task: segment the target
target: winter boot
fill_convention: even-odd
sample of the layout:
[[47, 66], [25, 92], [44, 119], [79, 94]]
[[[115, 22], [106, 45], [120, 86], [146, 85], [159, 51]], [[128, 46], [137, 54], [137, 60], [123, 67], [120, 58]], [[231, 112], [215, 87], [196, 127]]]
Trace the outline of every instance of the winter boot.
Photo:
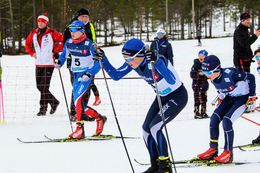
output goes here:
[[227, 163], [231, 163], [233, 160], [233, 155], [232, 151], [226, 150], [224, 150], [222, 154], [214, 158], [215, 161], [219, 163], [226, 164]]
[[260, 134], [256, 139], [252, 140], [252, 144], [260, 144]]
[[158, 166], [158, 162], [157, 158], [153, 158], [152, 160], [151, 158], [151, 166], [145, 171], [142, 173], [156, 173], [156, 171], [157, 171], [159, 167]]
[[96, 130], [96, 134], [94, 135], [100, 135], [102, 132], [104, 128], [104, 125], [107, 120], [106, 116], [98, 115], [100, 116], [96, 119], [97, 125]]
[[82, 121], [78, 121], [77, 123], [77, 127], [75, 131], [69, 135], [70, 138], [77, 139], [81, 139], [85, 138], [84, 127], [84, 122]]
[[200, 106], [199, 105], [195, 105], [194, 108], [194, 118], [197, 119], [202, 119], [202, 117], [200, 113], [199, 112], [199, 108]]
[[201, 109], [201, 114], [202, 118], [209, 118], [209, 117], [206, 112], [206, 104], [202, 104]]
[[172, 173], [172, 162], [170, 160], [169, 156], [165, 157], [159, 157], [158, 164], [159, 167], [157, 172], [154, 173]]
[[197, 155], [198, 158], [202, 160], [210, 160], [217, 156], [218, 152], [219, 151], [215, 148], [211, 148], [211, 146], [208, 150], [203, 153]]
[[57, 108], [60, 103], [57, 99], [57, 102], [53, 104], [50, 104], [51, 106], [50, 114], [54, 114], [56, 112]]
[[47, 106], [45, 106], [41, 105], [39, 112], [38, 111], [37, 116], [45, 116], [47, 111]]

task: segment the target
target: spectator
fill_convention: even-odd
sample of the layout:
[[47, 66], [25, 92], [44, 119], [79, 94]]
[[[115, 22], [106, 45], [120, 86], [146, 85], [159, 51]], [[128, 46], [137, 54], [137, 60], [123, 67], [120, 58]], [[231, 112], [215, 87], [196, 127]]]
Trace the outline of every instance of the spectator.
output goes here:
[[[192, 88], [194, 92], [194, 118], [197, 119], [208, 118], [206, 111], [207, 105], [206, 107], [207, 101], [207, 91], [209, 87], [208, 80], [207, 82], [207, 77], [203, 74], [202, 69], [202, 63], [204, 60], [204, 59], [208, 54], [209, 53], [205, 50], [200, 50], [198, 54], [198, 59], [197, 57], [194, 61], [194, 63], [191, 69], [190, 76], [191, 77], [193, 81], [192, 84]], [[200, 107], [201, 105], [201, 109]]]
[[250, 28], [251, 24], [251, 15], [248, 13], [246, 12], [241, 14], [240, 19], [241, 22], [240, 23], [237, 27], [234, 33], [233, 42], [233, 50], [234, 48], [233, 61], [234, 65], [237, 69], [242, 70], [246, 72], [250, 72], [250, 67], [253, 56], [253, 53], [250, 46], [257, 40], [257, 38], [260, 34], [260, 30], [256, 30], [254, 34], [250, 34], [248, 30]]
[[36, 69], [36, 80], [37, 88], [40, 92], [40, 109], [36, 116], [42, 116], [46, 115], [48, 105], [49, 103], [51, 107], [50, 114], [54, 114], [59, 104], [59, 102], [52, 94], [49, 90], [51, 80], [54, 68], [54, 59], [60, 57], [58, 53], [62, 51], [63, 47], [63, 38], [62, 34], [53, 29], [48, 27], [49, 20], [46, 14], [40, 16], [38, 16], [37, 21], [37, 26], [39, 27], [33, 29], [31, 33], [26, 37], [25, 47], [26, 51], [31, 57], [35, 59]]
[[156, 33], [156, 35], [155, 39], [151, 44], [151, 50], [158, 50], [160, 55], [164, 56], [165, 58], [169, 60], [172, 65], [174, 65], [173, 60], [173, 53], [171, 44], [168, 42], [168, 38], [166, 33], [164, 29], [158, 29]]
[[198, 46], [202, 46], [201, 37], [202, 39], [202, 32], [200, 26], [197, 30], [196, 34], [197, 36], [198, 42]]

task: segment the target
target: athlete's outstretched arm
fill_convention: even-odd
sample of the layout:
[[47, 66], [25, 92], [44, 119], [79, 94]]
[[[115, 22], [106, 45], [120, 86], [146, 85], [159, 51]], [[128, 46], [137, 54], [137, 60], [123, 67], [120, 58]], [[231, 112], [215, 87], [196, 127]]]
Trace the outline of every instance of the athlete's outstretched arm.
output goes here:
[[121, 67], [117, 69], [112, 66], [108, 60], [106, 56], [105, 55], [102, 59], [104, 69], [113, 80], [119, 80], [129, 73], [132, 69], [127, 63], [124, 63]]

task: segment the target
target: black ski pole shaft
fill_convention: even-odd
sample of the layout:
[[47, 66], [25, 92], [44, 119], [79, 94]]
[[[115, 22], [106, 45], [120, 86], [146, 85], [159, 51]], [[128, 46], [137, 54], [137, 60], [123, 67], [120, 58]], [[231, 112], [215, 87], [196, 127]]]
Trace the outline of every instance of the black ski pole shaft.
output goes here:
[[119, 121], [118, 121], [116, 113], [113, 102], [109, 88], [107, 81], [107, 80], [104, 70], [103, 65], [100, 59], [99, 61], [100, 65], [104, 79], [106, 87], [109, 97], [113, 112], [115, 120], [116, 120], [116, 122], [120, 135], [122, 141], [124, 146], [124, 148], [126, 152], [129, 162], [130, 165], [133, 173], [135, 173], [130, 157], [126, 144], [124, 139], [123, 134], [121, 130], [121, 128], [119, 124]]
[[67, 98], [66, 95], [63, 81], [60, 69], [58, 68], [59, 75], [62, 87], [64, 97], [67, 111], [68, 116], [70, 124], [71, 129], [72, 133], [73, 131], [72, 123], [71, 123], [69, 111]]
[[160, 112], [163, 122], [166, 135], [166, 138], [170, 152], [170, 153], [172, 160], [174, 168], [175, 173], [177, 173], [177, 171], [173, 156], [173, 152], [172, 151], [170, 142], [167, 128], [166, 123], [165, 116], [163, 111], [161, 99], [159, 94], [157, 82], [155, 78], [155, 74], [154, 63], [155, 62], [151, 61], [152, 77], [155, 85], [156, 95], [160, 111]]

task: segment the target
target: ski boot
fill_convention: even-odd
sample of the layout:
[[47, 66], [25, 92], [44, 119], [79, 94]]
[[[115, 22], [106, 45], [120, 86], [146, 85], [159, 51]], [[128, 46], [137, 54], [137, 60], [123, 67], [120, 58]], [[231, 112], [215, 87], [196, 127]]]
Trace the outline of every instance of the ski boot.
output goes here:
[[256, 139], [252, 140], [252, 144], [260, 144], [260, 134]]
[[99, 116], [96, 120], [97, 125], [96, 130], [96, 134], [94, 135], [100, 135], [102, 132], [104, 128], [104, 124], [105, 124], [107, 120], [106, 116], [99, 115]]
[[159, 166], [158, 168], [158, 162], [157, 158], [155, 158], [151, 159], [150, 163], [151, 161], [151, 166], [145, 171], [142, 173], [154, 173], [158, 170]]
[[159, 160], [158, 164], [158, 168], [159, 167], [157, 172], [155, 173], [172, 173], [172, 162], [170, 160], [169, 156], [165, 157], [159, 157], [158, 162]]
[[210, 160], [217, 156], [218, 152], [219, 151], [215, 148], [211, 148], [211, 146], [208, 150], [202, 153], [197, 155], [198, 158], [202, 160]]
[[226, 150], [224, 150], [222, 154], [214, 158], [215, 161], [219, 163], [226, 164], [227, 163], [231, 163], [233, 160], [233, 155], [232, 151]]
[[56, 112], [58, 105], [59, 107], [60, 102], [58, 101], [55, 102], [57, 103], [51, 104], [50, 103], [51, 107], [50, 114], [54, 114]]
[[45, 116], [47, 111], [47, 106], [43, 106], [41, 105], [39, 112], [38, 111], [37, 116]]
[[84, 127], [84, 122], [82, 121], [78, 121], [77, 123], [77, 127], [75, 131], [69, 135], [69, 138], [76, 139], [81, 139], [85, 138]]

